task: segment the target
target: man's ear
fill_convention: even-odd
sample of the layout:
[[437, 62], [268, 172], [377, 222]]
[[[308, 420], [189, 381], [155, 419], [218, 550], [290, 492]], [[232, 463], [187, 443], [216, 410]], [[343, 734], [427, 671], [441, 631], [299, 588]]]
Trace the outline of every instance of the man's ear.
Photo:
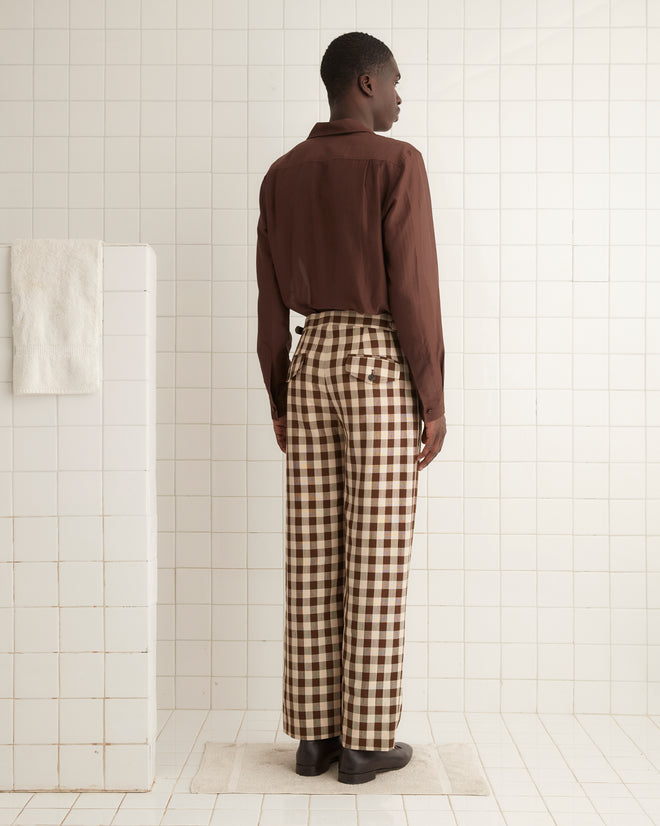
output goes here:
[[358, 83], [358, 87], [360, 91], [369, 96], [373, 96], [374, 92], [373, 81], [373, 75], [363, 74], [357, 78]]

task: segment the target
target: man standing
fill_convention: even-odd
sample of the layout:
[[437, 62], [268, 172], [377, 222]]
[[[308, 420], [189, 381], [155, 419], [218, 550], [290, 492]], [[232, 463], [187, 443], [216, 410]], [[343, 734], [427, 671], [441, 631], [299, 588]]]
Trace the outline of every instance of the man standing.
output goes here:
[[[352, 32], [333, 39], [322, 58], [320, 73], [328, 93], [330, 121], [316, 123], [308, 137], [270, 165], [261, 185], [257, 244], [258, 320], [257, 348], [278, 443], [286, 455], [286, 606], [284, 636], [283, 729], [299, 741], [295, 771], [306, 776], [320, 774], [338, 759], [338, 778], [344, 783], [364, 783], [380, 772], [401, 768], [411, 760], [412, 748], [393, 739], [401, 714], [401, 690], [407, 585], [416, 506], [418, 473], [440, 452], [446, 432], [444, 401], [444, 350], [431, 200], [422, 154], [409, 143], [375, 134], [389, 130], [398, 118], [401, 100], [395, 88], [401, 75], [392, 52], [383, 42], [365, 33]], [[291, 363], [290, 309], [307, 318]]]

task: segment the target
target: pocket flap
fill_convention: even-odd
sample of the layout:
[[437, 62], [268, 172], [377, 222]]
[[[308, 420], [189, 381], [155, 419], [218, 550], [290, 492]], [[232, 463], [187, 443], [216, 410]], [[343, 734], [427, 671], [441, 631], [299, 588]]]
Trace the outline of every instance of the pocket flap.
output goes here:
[[358, 354], [349, 354], [345, 360], [345, 366], [349, 373], [355, 377], [369, 383], [377, 383], [390, 382], [400, 377], [402, 368], [401, 363], [388, 357]]
[[302, 353], [296, 352], [293, 357], [289, 365], [287, 377], [286, 381], [289, 382], [297, 373], [300, 369], [305, 360], [307, 353]]

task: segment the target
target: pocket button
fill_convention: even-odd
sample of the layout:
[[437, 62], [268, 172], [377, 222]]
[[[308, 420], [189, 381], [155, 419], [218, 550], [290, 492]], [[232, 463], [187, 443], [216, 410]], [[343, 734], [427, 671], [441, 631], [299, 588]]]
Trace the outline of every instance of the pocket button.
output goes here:
[[372, 372], [369, 374], [368, 378], [370, 381], [374, 381], [376, 377], [372, 368]]

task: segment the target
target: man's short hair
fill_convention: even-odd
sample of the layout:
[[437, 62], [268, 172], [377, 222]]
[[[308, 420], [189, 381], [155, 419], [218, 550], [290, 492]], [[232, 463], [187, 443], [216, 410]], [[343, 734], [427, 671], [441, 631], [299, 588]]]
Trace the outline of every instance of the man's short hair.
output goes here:
[[349, 32], [335, 38], [328, 46], [322, 58], [320, 69], [321, 77], [326, 88], [330, 105], [341, 99], [355, 82], [360, 75], [370, 73], [378, 73], [393, 58], [393, 54], [387, 45], [380, 40], [366, 33], [360, 32]]

